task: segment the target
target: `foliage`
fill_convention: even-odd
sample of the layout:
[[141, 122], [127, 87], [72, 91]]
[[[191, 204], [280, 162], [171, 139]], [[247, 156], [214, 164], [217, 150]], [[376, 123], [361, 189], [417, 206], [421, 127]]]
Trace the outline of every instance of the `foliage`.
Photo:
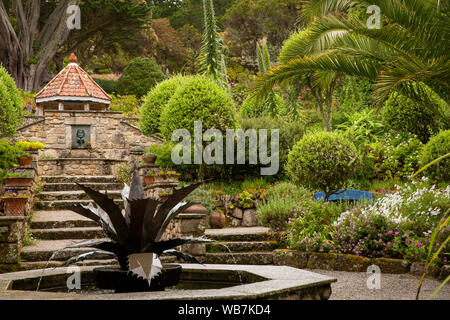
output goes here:
[[289, 121], [289, 119], [265, 117], [260, 117], [258, 118], [240, 118], [239, 121], [240, 128], [245, 131], [248, 129], [256, 129], [254, 130], [264, 129], [268, 129], [268, 141], [270, 141], [270, 134], [271, 130], [278, 129], [279, 131], [279, 151], [280, 177], [285, 173], [285, 166], [287, 162], [289, 152], [295, 144], [297, 142], [301, 139], [305, 131], [305, 124], [301, 120], [295, 121]]
[[344, 113], [346, 120], [342, 123], [336, 126], [340, 129], [343, 136], [347, 138], [352, 141], [355, 145], [366, 144], [376, 141], [382, 135], [383, 131], [383, 124], [375, 118], [374, 109], [364, 109], [359, 112], [349, 113]]
[[160, 131], [165, 138], [170, 140], [174, 130], [182, 128], [187, 129], [193, 136], [194, 128], [194, 121], [202, 121], [203, 132], [210, 128], [214, 128], [223, 132], [228, 128], [233, 129], [235, 125], [234, 107], [232, 102], [226, 91], [210, 79], [202, 76], [194, 76], [182, 86], [178, 88], [173, 96], [162, 110]]
[[45, 148], [45, 146], [42, 142], [28, 141], [17, 141], [15, 145], [15, 146], [21, 150], [40, 150]]
[[355, 165], [359, 164], [360, 158], [356, 148], [350, 141], [338, 134], [327, 132], [317, 132], [319, 133], [306, 134], [293, 148], [289, 154], [286, 169], [289, 175], [293, 180], [306, 186], [310, 186], [325, 191], [325, 200], [332, 194], [345, 186], [346, 183], [353, 174], [355, 170]]
[[187, 78], [180, 75], [176, 75], [157, 84], [147, 95], [139, 111], [140, 127], [143, 133], [148, 136], [159, 132], [160, 120], [161, 111], [168, 102], [178, 88], [183, 85]]
[[243, 102], [240, 109], [240, 113], [242, 117], [249, 118], [268, 116], [275, 117], [273, 116], [281, 115], [281, 116], [285, 115], [286, 109], [284, 101], [282, 97], [278, 93], [272, 92], [261, 102], [255, 97], [249, 95]]
[[12, 136], [16, 133], [16, 129], [22, 120], [23, 112], [23, 106], [21, 97], [17, 88], [14, 81], [7, 71], [0, 64], [0, 136]]
[[112, 100], [110, 105], [110, 109], [113, 111], [121, 111], [125, 117], [136, 117], [137, 115], [140, 102], [138, 98], [137, 98], [133, 95], [123, 95], [125, 96], [117, 95], [112, 95]]
[[199, 59], [200, 71], [213, 79], [219, 84], [224, 86], [227, 85], [226, 69], [225, 67], [222, 41], [217, 34], [216, 18], [214, 13], [213, 0], [203, 0], [204, 16], [204, 30], [203, 43]]
[[262, 203], [257, 205], [257, 219], [261, 225], [269, 227], [274, 230], [282, 230], [286, 229], [290, 217], [292, 217], [292, 209], [296, 207], [303, 197], [304, 198], [310, 196], [308, 191], [291, 183], [285, 182], [279, 183], [272, 186], [267, 189], [267, 200]]
[[147, 94], [150, 89], [165, 78], [159, 67], [153, 59], [147, 58], [134, 58], [125, 69], [123, 75], [118, 80], [116, 88], [118, 94], [125, 95], [135, 95], [138, 99]]
[[[420, 104], [404, 96], [397, 93], [392, 93], [385, 103], [383, 111], [383, 121], [385, 125], [393, 130], [404, 133], [412, 133], [418, 136], [422, 143], [426, 143], [430, 137], [438, 132], [440, 127], [439, 116], [440, 111], [432, 108], [425, 108]], [[429, 97], [427, 98], [436, 101], [434, 106], [441, 106], [441, 109], [445, 111], [444, 106], [448, 107], [448, 105], [443, 101], [439, 99], [439, 97], [428, 88], [426, 88], [425, 92]]]
[[150, 146], [149, 147], [147, 151], [149, 153], [155, 154], [157, 157], [155, 163], [157, 165], [163, 169], [174, 168], [178, 167], [172, 162], [171, 154], [174, 144], [172, 143], [166, 143], [168, 144], [164, 144], [160, 145], [154, 144]]
[[115, 80], [111, 80], [105, 79], [94, 78], [95, 82], [100, 85], [103, 90], [109, 94], [115, 94], [116, 90], [117, 82], [119, 81]]
[[418, 137], [412, 134], [397, 134], [390, 132], [377, 142], [369, 144], [369, 152], [367, 156], [375, 161], [375, 168], [379, 177], [385, 179], [391, 179], [395, 177], [407, 178], [415, 171], [418, 169], [420, 156], [423, 146]]
[[[380, 106], [392, 92], [397, 92], [419, 103], [425, 108], [431, 108], [434, 104], [424, 92], [423, 86], [414, 85], [422, 82], [448, 104], [449, 98], [449, 91], [447, 86], [449, 74], [441, 72], [448, 69], [449, 56], [447, 18], [446, 12], [439, 10], [436, 1], [409, 0], [405, 1], [391, 1], [377, 0], [373, 1], [357, 0], [330, 1], [312, 0], [305, 4], [303, 16], [311, 21], [308, 27], [309, 37], [303, 42], [297, 41], [293, 52], [297, 51], [306, 52], [305, 56], [289, 60], [272, 69], [259, 80], [259, 92], [265, 93], [274, 86], [296, 75], [300, 75], [308, 72], [339, 73], [362, 78], [374, 81], [374, 96], [376, 103]], [[345, 11], [357, 4], [366, 8], [370, 5], [377, 5], [387, 22], [379, 29], [367, 29], [366, 19], [349, 19]]]
[[[446, 130], [439, 133], [439, 134], [431, 138], [429, 142], [424, 146], [420, 159], [421, 166], [423, 166], [436, 159], [450, 152], [450, 130]], [[430, 166], [425, 170], [424, 174], [428, 177], [437, 182], [444, 181], [450, 181], [450, 160], [448, 157]]]
[[128, 164], [122, 164], [117, 167], [116, 175], [115, 173], [115, 175], [117, 180], [121, 182], [122, 183], [129, 185], [131, 184], [131, 180], [132, 176], [131, 171]]
[[23, 169], [12, 168], [7, 171], [4, 177], [7, 178], [28, 178], [30, 177], [30, 173], [27, 170]]
[[[338, 95], [339, 111], [342, 113], [348, 113], [359, 112], [365, 109], [369, 109], [372, 105], [372, 100], [371, 96], [373, 88], [371, 82], [365, 79], [359, 79], [355, 77], [345, 77], [342, 81], [342, 83], [338, 90]], [[333, 118], [337, 125], [341, 123], [335, 115]]]
[[21, 149], [17, 148], [17, 146], [11, 144], [5, 141], [1, 140], [0, 141], [0, 180], [2, 180], [8, 169], [12, 168], [13, 166], [17, 164], [17, 153], [21, 151]]

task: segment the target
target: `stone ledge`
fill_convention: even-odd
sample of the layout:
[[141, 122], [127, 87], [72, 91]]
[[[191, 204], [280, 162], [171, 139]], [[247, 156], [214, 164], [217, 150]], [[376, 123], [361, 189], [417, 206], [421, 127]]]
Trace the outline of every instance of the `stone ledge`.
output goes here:
[[39, 162], [44, 162], [63, 161], [97, 161], [116, 162], [127, 162], [127, 160], [120, 159], [116, 159], [98, 158], [57, 158], [53, 159], [40, 159]]

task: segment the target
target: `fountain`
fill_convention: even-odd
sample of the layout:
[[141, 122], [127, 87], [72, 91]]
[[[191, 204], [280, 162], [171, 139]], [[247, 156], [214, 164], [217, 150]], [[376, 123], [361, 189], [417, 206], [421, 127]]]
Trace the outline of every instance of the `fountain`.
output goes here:
[[[138, 172], [134, 170], [131, 186], [125, 186], [122, 192], [124, 202], [125, 212], [106, 195], [81, 184], [77, 184], [97, 205], [72, 205], [70, 209], [97, 222], [103, 229], [110, 241], [88, 240], [70, 245], [65, 248], [75, 248], [88, 247], [96, 250], [68, 259], [65, 267], [0, 274], [0, 299], [209, 299], [328, 299], [331, 293], [331, 284], [336, 279], [286, 266], [224, 265], [202, 265], [193, 257], [174, 248], [184, 244], [203, 243], [213, 241], [202, 237], [191, 237], [162, 240], [162, 236], [170, 221], [194, 203], [180, 202], [203, 182], [198, 182], [174, 191], [165, 202], [149, 198], [145, 198]], [[73, 264], [98, 255], [108, 255], [118, 260], [119, 267], [110, 266], [68, 267]], [[187, 264], [163, 264], [160, 259], [161, 254], [170, 254], [191, 263]], [[75, 290], [67, 289], [73, 287], [68, 283], [77, 276]]]

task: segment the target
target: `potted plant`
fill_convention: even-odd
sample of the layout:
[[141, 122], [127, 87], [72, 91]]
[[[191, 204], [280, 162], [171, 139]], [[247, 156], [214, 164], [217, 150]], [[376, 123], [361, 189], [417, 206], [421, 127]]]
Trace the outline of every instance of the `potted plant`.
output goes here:
[[30, 173], [28, 172], [24, 169], [13, 168], [8, 170], [4, 178], [5, 183], [6, 187], [28, 187], [32, 185], [33, 179], [34, 178], [30, 177]]
[[67, 207], [71, 210], [97, 222], [102, 227], [109, 241], [99, 240], [88, 240], [68, 246], [67, 248], [95, 248], [96, 250], [73, 257], [66, 262], [67, 266], [99, 255], [108, 255], [118, 260], [120, 267], [99, 267], [94, 270], [94, 276], [98, 287], [102, 289], [113, 289], [117, 292], [149, 291], [162, 290], [168, 286], [175, 285], [180, 278], [182, 265], [162, 263], [159, 256], [164, 253], [174, 255], [189, 262], [199, 263], [196, 259], [188, 254], [179, 252], [175, 248], [184, 244], [212, 242], [205, 238], [177, 238], [169, 240], [161, 240], [171, 220], [190, 207], [194, 203], [181, 201], [204, 182], [200, 182], [175, 190], [166, 202], [162, 203], [158, 200], [145, 197], [137, 170], [134, 170], [131, 186], [122, 189], [122, 196], [125, 206], [125, 216], [122, 215], [122, 209], [107, 195], [83, 185], [76, 183], [95, 203], [97, 207], [92, 206], [88, 207], [78, 204]]
[[29, 153], [27, 152], [20, 152], [18, 156], [17, 161], [18, 161], [20, 166], [24, 166], [27, 167], [31, 166], [33, 159]]
[[216, 229], [220, 229], [224, 227], [225, 226], [226, 218], [223, 212], [219, 210], [216, 212], [211, 213], [209, 221], [211, 228]]
[[142, 158], [145, 164], [154, 164], [155, 161], [157, 157], [158, 156], [154, 153], [148, 152], [144, 154]]
[[150, 185], [154, 184], [155, 180], [155, 171], [148, 169], [150, 170], [146, 170], [144, 178], [145, 184], [146, 186], [150, 186]]
[[35, 151], [40, 150], [45, 148], [44, 144], [40, 142], [28, 141], [18, 141], [16, 144], [16, 146], [22, 150], [27, 151]]
[[163, 200], [163, 202], [167, 201], [168, 197], [172, 194], [168, 192], [163, 192], [158, 194], [162, 202]]
[[21, 193], [16, 192], [12, 190], [8, 190], [1, 199], [3, 200], [5, 213], [8, 216], [24, 216], [26, 212], [25, 208], [28, 198], [27, 194]]

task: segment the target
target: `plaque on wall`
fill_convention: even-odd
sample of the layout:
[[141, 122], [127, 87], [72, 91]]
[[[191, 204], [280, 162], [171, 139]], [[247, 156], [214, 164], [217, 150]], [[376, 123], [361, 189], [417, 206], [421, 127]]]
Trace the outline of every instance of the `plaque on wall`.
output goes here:
[[73, 125], [72, 128], [72, 149], [85, 149], [87, 148], [87, 144], [90, 143], [90, 126], [88, 125]]

